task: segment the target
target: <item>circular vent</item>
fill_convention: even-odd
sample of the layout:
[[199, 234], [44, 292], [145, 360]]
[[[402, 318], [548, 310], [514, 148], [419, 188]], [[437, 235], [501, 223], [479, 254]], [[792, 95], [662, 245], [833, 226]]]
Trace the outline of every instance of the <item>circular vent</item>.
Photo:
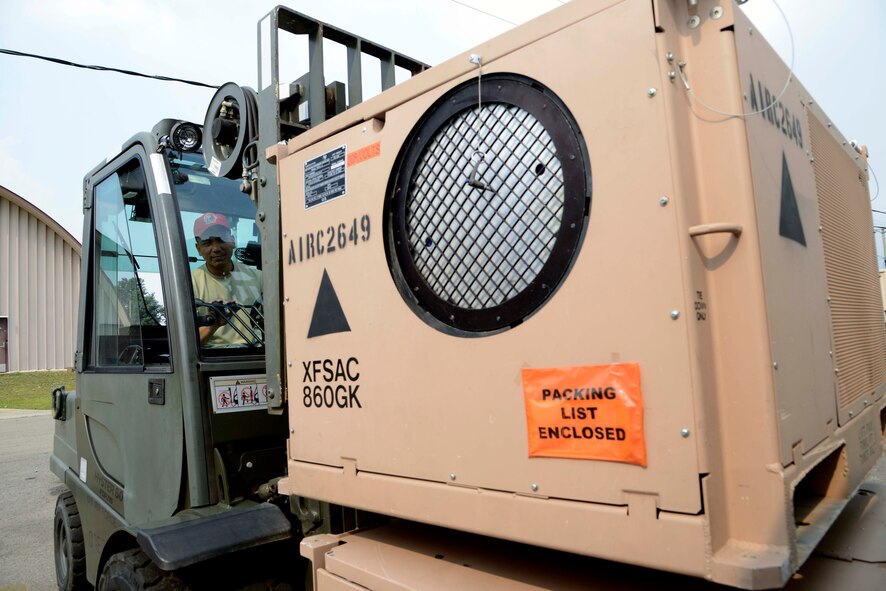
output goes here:
[[590, 169], [577, 126], [563, 104], [545, 88], [523, 77], [495, 75], [481, 78], [479, 96], [477, 80], [458, 87], [437, 102], [415, 128], [400, 154], [391, 183], [392, 194], [386, 217], [388, 248], [392, 271], [405, 299], [433, 325], [454, 334], [495, 332], [518, 324], [538, 309], [558, 287], [574, 259], [583, 232], [590, 201]]

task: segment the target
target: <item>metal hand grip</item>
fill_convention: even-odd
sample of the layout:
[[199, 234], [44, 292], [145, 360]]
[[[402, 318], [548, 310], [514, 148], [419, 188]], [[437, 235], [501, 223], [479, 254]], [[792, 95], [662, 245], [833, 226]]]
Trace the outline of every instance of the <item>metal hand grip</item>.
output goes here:
[[726, 223], [712, 223], [693, 226], [689, 228], [689, 235], [694, 238], [698, 236], [710, 234], [725, 233], [731, 234], [737, 238], [739, 238], [743, 230], [742, 226], [738, 224]]

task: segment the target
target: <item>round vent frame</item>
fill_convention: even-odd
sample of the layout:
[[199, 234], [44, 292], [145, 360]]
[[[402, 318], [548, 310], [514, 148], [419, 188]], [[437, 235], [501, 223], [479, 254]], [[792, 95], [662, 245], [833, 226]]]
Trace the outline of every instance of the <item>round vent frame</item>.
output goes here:
[[412, 131], [401, 148], [390, 178], [384, 216], [385, 247], [392, 276], [403, 298], [420, 318], [441, 332], [459, 336], [487, 336], [517, 326], [542, 307], [562, 283], [574, 263], [586, 230], [592, 195], [591, 168], [586, 146], [576, 121], [563, 102], [542, 84], [521, 75], [494, 73], [477, 79], [458, 85], [433, 104]]

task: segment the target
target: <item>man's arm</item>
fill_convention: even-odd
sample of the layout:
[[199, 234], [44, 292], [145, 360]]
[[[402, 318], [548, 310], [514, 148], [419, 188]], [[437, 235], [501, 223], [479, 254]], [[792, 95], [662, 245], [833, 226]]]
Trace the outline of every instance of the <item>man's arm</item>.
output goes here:
[[[203, 300], [207, 297], [204, 273], [206, 272], [204, 268], [200, 267], [192, 272], [192, 282], [195, 298], [198, 300]], [[221, 324], [218, 318], [210, 312], [214, 322], [212, 325], [202, 326], [198, 326], [198, 331], [199, 341], [201, 345], [203, 344], [217, 331]], [[200, 310], [200, 306], [198, 306], [198, 313]]]
[[217, 320], [216, 323], [212, 325], [208, 326], [200, 326], [198, 330], [199, 334], [200, 343], [203, 344], [214, 334], [219, 327]]

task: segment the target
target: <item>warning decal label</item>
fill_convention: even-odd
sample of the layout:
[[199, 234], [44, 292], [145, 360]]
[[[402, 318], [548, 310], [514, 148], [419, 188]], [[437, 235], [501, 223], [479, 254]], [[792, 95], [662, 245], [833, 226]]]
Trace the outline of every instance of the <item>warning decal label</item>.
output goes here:
[[604, 460], [646, 465], [646, 452], [643, 425], [643, 409], [639, 364], [614, 364], [610, 365], [546, 368], [526, 368], [522, 370], [522, 378], [527, 417], [529, 457], [547, 457]]
[[210, 388], [212, 396], [213, 411], [217, 414], [267, 409], [267, 384], [265, 375], [238, 375], [234, 376], [222, 376], [210, 378]]

